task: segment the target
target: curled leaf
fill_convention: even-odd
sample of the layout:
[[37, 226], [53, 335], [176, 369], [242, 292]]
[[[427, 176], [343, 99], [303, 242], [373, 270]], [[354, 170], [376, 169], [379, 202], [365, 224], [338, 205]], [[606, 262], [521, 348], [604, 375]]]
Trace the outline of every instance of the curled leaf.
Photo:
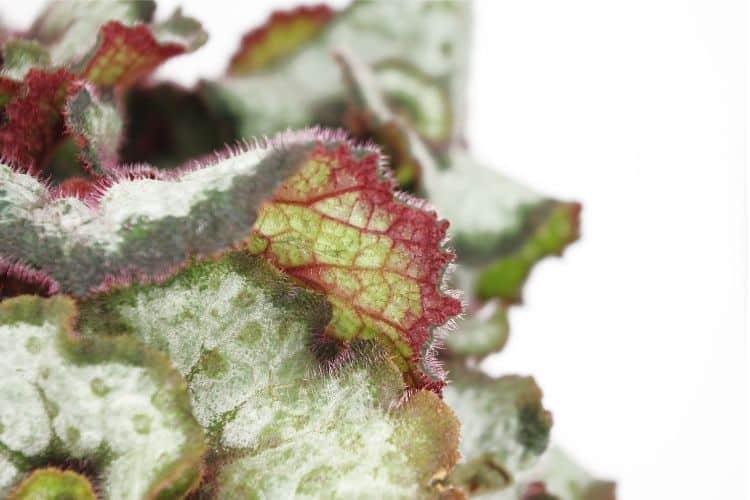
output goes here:
[[198, 47], [206, 41], [207, 36], [196, 21], [182, 16], [178, 9], [168, 21], [152, 28], [143, 24], [128, 26], [116, 21], [110, 21], [101, 28], [97, 44], [86, 58], [81, 71], [82, 77], [97, 85], [108, 87], [113, 86], [128, 87], [150, 73], [167, 59]]
[[61, 291], [79, 296], [116, 285], [164, 279], [192, 258], [205, 258], [231, 250], [249, 238], [260, 206], [286, 179], [314, 157], [319, 145], [328, 141], [338, 144], [341, 139], [324, 133], [305, 132], [281, 136], [272, 141], [236, 151], [211, 163], [169, 173], [143, 167], [133, 170], [119, 170], [116, 177], [109, 177], [105, 186], [99, 186], [96, 198], [84, 201], [73, 197], [56, 197], [42, 184], [34, 178], [0, 164], [0, 256], [42, 273], [59, 284]]
[[[76, 310], [73, 300], [59, 296], [49, 299], [25, 296], [2, 301], [0, 308], [0, 421], [0, 494], [12, 486], [24, 472], [55, 464], [80, 465], [89, 481], [95, 481], [105, 498], [154, 498], [163, 493], [184, 494], [194, 486], [200, 476], [200, 464], [205, 445], [202, 432], [192, 417], [184, 381], [162, 357], [146, 351], [132, 339], [79, 339], [72, 331]], [[46, 472], [42, 477], [31, 475], [32, 481], [21, 485], [22, 492], [68, 481]]]
[[443, 289], [443, 273], [454, 256], [443, 247], [448, 222], [438, 220], [434, 212], [426, 210], [415, 200], [394, 195], [394, 182], [384, 174], [378, 152], [341, 144], [335, 147], [317, 146], [300, 171], [290, 178], [261, 209], [250, 246], [251, 252], [262, 255], [289, 274], [325, 292], [334, 307], [333, 318], [327, 330], [330, 336], [344, 342], [360, 339], [376, 339], [388, 348], [400, 368], [416, 377], [413, 384], [438, 388], [442, 385], [442, 374], [434, 360], [434, 346], [441, 325], [460, 312], [461, 304]]

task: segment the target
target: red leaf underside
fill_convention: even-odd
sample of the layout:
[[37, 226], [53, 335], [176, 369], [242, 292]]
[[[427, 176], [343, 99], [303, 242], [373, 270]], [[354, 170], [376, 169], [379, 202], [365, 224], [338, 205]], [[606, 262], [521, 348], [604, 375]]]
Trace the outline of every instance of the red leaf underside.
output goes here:
[[65, 100], [76, 84], [74, 75], [65, 69], [49, 72], [32, 68], [26, 75], [18, 90], [10, 99], [5, 108], [5, 121], [0, 128], [0, 151], [4, 159], [23, 171], [33, 174], [38, 174], [42, 167], [44, 159], [51, 149], [63, 136], [63, 108]]

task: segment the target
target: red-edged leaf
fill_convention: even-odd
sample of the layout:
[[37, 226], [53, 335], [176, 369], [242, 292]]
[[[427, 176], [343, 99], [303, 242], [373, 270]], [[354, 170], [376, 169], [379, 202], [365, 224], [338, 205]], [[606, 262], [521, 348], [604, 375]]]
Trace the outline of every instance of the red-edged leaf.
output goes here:
[[442, 387], [442, 372], [434, 361], [434, 343], [437, 329], [461, 310], [460, 302], [442, 289], [443, 272], [454, 256], [443, 247], [448, 222], [438, 220], [435, 212], [426, 210], [417, 201], [394, 195], [394, 182], [382, 174], [380, 154], [371, 150], [353, 149], [343, 143], [334, 148], [319, 145], [300, 172], [289, 179], [261, 209], [250, 248], [253, 253], [265, 255], [271, 262], [291, 275], [325, 292], [334, 306], [334, 313], [327, 334], [341, 341], [375, 338], [386, 345], [411, 384], [438, 390]]
[[5, 160], [23, 170], [33, 174], [39, 173], [45, 156], [61, 137], [63, 132], [63, 117], [62, 108], [68, 95], [77, 84], [74, 75], [65, 69], [60, 69], [52, 72], [32, 69], [26, 75], [19, 88], [8, 102], [4, 110], [5, 121], [0, 128], [0, 152]]
[[231, 59], [228, 72], [234, 75], [246, 75], [266, 67], [291, 54], [303, 44], [317, 35], [334, 16], [334, 11], [326, 5], [316, 5], [312, 6], [302, 6], [289, 11], [278, 11], [273, 13], [265, 24], [249, 32], [243, 37], [240, 47]]
[[157, 40], [150, 28], [146, 25], [126, 26], [116, 21], [111, 21], [102, 27], [99, 35], [100, 39], [93, 55], [90, 56], [82, 72], [83, 77], [95, 84], [102, 86], [116, 86], [127, 87], [149, 74], [158, 66], [169, 58], [186, 52], [187, 48], [182, 44], [173, 42], [161, 43]]

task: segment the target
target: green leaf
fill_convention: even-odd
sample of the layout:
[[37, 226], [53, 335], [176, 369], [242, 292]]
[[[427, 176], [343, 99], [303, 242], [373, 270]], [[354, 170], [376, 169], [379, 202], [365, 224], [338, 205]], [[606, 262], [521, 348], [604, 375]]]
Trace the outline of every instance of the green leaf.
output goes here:
[[59, 296], [49, 299], [23, 296], [0, 303], [0, 437], [0, 492], [7, 491], [23, 472], [54, 464], [84, 464], [105, 497], [115, 499], [154, 497], [164, 492], [186, 493], [200, 478], [200, 461], [205, 448], [202, 431], [191, 415], [184, 379], [170, 367], [163, 357], [145, 350], [132, 339], [81, 339], [71, 331], [77, 311], [72, 300]]
[[261, 203], [270, 197], [286, 178], [303, 166], [318, 144], [340, 144], [341, 138], [320, 133], [305, 132], [282, 136], [271, 142], [243, 149], [209, 164], [171, 174], [160, 173], [150, 169], [122, 170], [109, 187], [102, 188], [95, 207], [75, 197], [54, 198], [44, 185], [31, 176], [19, 173], [0, 164], [0, 257], [42, 272], [58, 283], [61, 291], [80, 296], [115, 285], [162, 279], [193, 257], [204, 258], [229, 250], [248, 238]]
[[95, 500], [96, 496], [94, 489], [86, 477], [69, 470], [64, 471], [55, 468], [37, 469], [17, 487], [9, 496], [9, 500], [56, 500], [60, 499]]
[[5, 41], [2, 46], [2, 70], [1, 74], [3, 78], [8, 78], [17, 81], [21, 81], [30, 68], [47, 68], [50, 64], [50, 58], [45, 48], [40, 44], [33, 40], [27, 40], [18, 38]]
[[456, 330], [446, 337], [447, 356], [454, 356], [474, 358], [482, 358], [491, 353], [497, 352], [503, 349], [509, 337], [509, 326], [506, 306], [498, 301], [494, 300], [486, 303], [482, 307], [463, 318], [456, 321]]
[[136, 286], [93, 298], [82, 306], [83, 333], [90, 335], [106, 332], [126, 334], [166, 353], [188, 380], [195, 416], [208, 431], [215, 451], [208, 459], [208, 480], [203, 492], [223, 498], [290, 498], [296, 495], [346, 499], [366, 491], [390, 498], [437, 497], [437, 490], [430, 485], [450, 471], [457, 457], [458, 428], [451, 411], [430, 391], [418, 391], [405, 400], [402, 376], [374, 345], [361, 346], [356, 360], [330, 359], [319, 338], [331, 316], [331, 308], [323, 296], [295, 285], [262, 258], [238, 252], [216, 261], [194, 265], [161, 285]]
[[445, 401], [455, 412], [461, 424], [462, 432], [460, 450], [463, 458], [450, 477], [451, 484], [459, 486], [472, 495], [504, 489], [512, 484], [519, 473], [531, 466], [547, 447], [552, 420], [550, 413], [542, 406], [542, 392], [531, 377], [507, 376], [495, 379], [473, 369], [467, 368], [460, 362], [449, 367], [453, 383], [445, 387], [444, 394]]

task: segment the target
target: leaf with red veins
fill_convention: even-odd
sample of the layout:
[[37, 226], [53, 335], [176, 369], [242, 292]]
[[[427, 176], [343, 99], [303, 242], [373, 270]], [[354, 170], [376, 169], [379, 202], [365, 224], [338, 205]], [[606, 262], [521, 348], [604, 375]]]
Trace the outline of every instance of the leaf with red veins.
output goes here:
[[289, 11], [278, 11], [273, 13], [265, 24], [249, 32], [243, 37], [240, 47], [233, 56], [228, 69], [228, 73], [234, 75], [246, 75], [254, 73], [275, 63], [294, 53], [297, 49], [320, 33], [321, 31], [335, 15], [334, 11], [326, 5], [315, 5], [313, 6], [301, 6]]
[[4, 110], [6, 119], [0, 128], [0, 154], [6, 161], [31, 174], [39, 174], [44, 158], [61, 137], [63, 130], [63, 117], [62, 108], [67, 97], [77, 86], [74, 75], [65, 69], [60, 69], [51, 72], [35, 69], [28, 71], [15, 94], [11, 96]]
[[448, 221], [438, 220], [436, 212], [425, 210], [417, 201], [393, 194], [394, 182], [382, 173], [380, 155], [372, 150], [351, 148], [345, 143], [335, 147], [317, 146], [309, 160], [298, 173], [289, 179], [261, 209], [250, 246], [251, 252], [264, 255], [275, 265], [296, 278], [326, 292], [334, 307], [333, 318], [327, 329], [328, 335], [343, 342], [374, 338], [385, 344], [412, 385], [439, 390], [443, 384], [443, 374], [434, 359], [434, 343], [441, 326], [461, 311], [460, 301], [444, 291], [442, 285], [444, 270], [455, 256], [443, 247]]
[[150, 29], [144, 25], [129, 27], [113, 20], [102, 27], [100, 33], [100, 41], [94, 53], [89, 59], [82, 73], [86, 79], [100, 86], [129, 86], [150, 73], [163, 62], [171, 57], [184, 53], [186, 49], [182, 45], [175, 43], [160, 44], [156, 39]]

